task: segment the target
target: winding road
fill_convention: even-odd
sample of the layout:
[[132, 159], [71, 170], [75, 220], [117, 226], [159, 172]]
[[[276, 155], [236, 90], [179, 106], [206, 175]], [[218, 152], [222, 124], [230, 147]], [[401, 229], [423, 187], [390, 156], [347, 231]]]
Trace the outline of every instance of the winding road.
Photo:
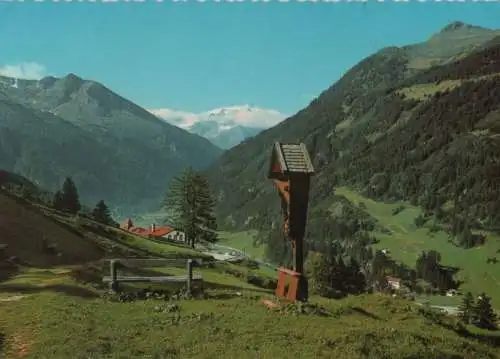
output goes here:
[[279, 270], [277, 266], [271, 263], [249, 256], [245, 252], [238, 249], [222, 245], [210, 243], [203, 243], [202, 246], [203, 253], [208, 255], [212, 255], [215, 259], [225, 261], [229, 261], [244, 258], [252, 260], [256, 262], [260, 265], [265, 266], [272, 269], [276, 271]]

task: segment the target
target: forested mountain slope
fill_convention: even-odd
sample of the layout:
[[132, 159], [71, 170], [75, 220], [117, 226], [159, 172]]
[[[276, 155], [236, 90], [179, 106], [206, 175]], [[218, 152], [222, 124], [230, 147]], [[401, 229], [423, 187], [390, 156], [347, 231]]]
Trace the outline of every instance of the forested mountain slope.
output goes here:
[[140, 107], [118, 95], [99, 83], [82, 79], [75, 75], [71, 74], [62, 78], [47, 77], [39, 81], [31, 81], [0, 77], [0, 169], [17, 172], [52, 192], [59, 187], [66, 175], [73, 178], [85, 202], [92, 205], [101, 198], [110, 203], [115, 214], [128, 214], [157, 208], [170, 179], [187, 166], [203, 168], [212, 163], [222, 151], [207, 140], [166, 123]]
[[357, 189], [374, 198], [387, 200], [396, 199], [410, 200], [431, 210], [440, 210], [444, 204], [457, 204], [452, 217], [459, 220], [474, 221], [493, 227], [500, 222], [498, 178], [500, 174], [500, 121], [500, 32], [453, 22], [425, 43], [397, 48], [386, 48], [361, 61], [307, 107], [277, 126], [268, 130], [224, 153], [216, 164], [207, 172], [218, 193], [221, 224], [227, 227], [259, 227], [270, 214], [277, 214], [279, 206], [272, 184], [265, 180], [271, 147], [274, 141], [305, 142], [317, 170], [312, 183], [312, 210], [327, 202], [335, 186], [346, 185]]

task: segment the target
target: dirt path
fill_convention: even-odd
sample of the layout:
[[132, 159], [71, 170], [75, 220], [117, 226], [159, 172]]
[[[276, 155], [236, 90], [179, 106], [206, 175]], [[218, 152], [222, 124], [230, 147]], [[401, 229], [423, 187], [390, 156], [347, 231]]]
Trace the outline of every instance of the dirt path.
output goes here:
[[18, 301], [26, 297], [25, 295], [16, 295], [18, 296], [13, 296], [2, 298], [0, 298], [0, 302], [7, 302]]

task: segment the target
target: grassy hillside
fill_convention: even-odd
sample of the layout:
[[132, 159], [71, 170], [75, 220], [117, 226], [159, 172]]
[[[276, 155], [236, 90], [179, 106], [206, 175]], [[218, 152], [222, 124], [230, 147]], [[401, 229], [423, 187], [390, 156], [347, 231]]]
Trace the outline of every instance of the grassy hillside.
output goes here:
[[98, 298], [83, 298], [77, 295], [57, 294], [49, 291], [30, 295], [20, 300], [0, 303], [1, 318], [9, 320], [2, 326], [5, 358], [16, 358], [20, 354], [26, 358], [128, 358], [141, 357], [164, 358], [286, 358], [292, 350], [299, 358], [387, 358], [499, 358], [495, 343], [499, 338], [479, 332], [475, 337], [465, 331], [462, 338], [454, 330], [453, 320], [430, 315], [428, 319], [406, 303], [376, 296], [353, 298], [339, 302], [328, 302], [308, 315], [302, 314], [295, 308], [290, 308], [287, 313], [270, 312], [258, 303], [255, 295], [245, 294], [241, 297], [230, 297], [176, 302], [176, 307], [157, 300], [116, 303]]
[[[347, 256], [356, 255], [366, 261], [364, 249], [371, 244], [370, 236], [375, 234], [381, 245], [394, 249], [394, 258], [414, 266], [416, 252], [437, 249], [448, 262], [452, 259], [461, 269], [458, 276], [466, 282], [464, 289], [495, 291], [498, 286], [496, 265], [486, 263], [487, 259], [495, 256], [500, 222], [499, 162], [500, 142], [500, 39], [498, 31], [453, 23], [424, 43], [383, 49], [361, 61], [308, 106], [289, 119], [224, 153], [215, 165], [206, 172], [219, 196], [218, 216], [221, 227], [228, 231], [260, 230], [272, 252], [279, 253], [286, 251], [279, 234], [269, 235], [281, 220], [279, 199], [271, 182], [266, 180], [272, 146], [275, 141], [305, 143], [311, 155], [316, 171], [312, 179], [307, 241], [312, 249], [328, 252], [335, 246], [335, 251]], [[373, 206], [365, 211], [331, 194], [338, 188], [351, 190], [347, 199], [361, 196]], [[472, 237], [468, 233], [486, 233], [486, 244], [466, 250], [464, 243]], [[431, 234], [428, 228], [418, 229], [411, 227], [416, 216], [421, 213], [436, 227]], [[381, 207], [386, 212], [399, 202], [408, 204], [407, 209], [390, 219], [378, 213]], [[345, 207], [340, 220], [324, 211], [333, 204]], [[387, 232], [377, 233], [372, 227], [374, 218]], [[273, 261], [280, 262], [288, 260], [275, 254]], [[448, 242], [449, 237], [463, 248]], [[495, 294], [496, 304], [500, 298]]]
[[246, 253], [250, 256], [261, 260], [264, 256], [264, 254], [262, 246], [254, 246], [254, 237], [257, 233], [254, 231], [244, 231], [242, 232], [219, 232], [219, 240], [218, 244], [223, 245], [237, 249], [242, 251]]
[[[18, 232], [28, 227], [57, 236], [59, 248], [65, 258], [80, 253], [73, 263], [54, 262], [51, 266], [48, 259], [38, 265], [35, 261], [39, 251], [28, 242], [14, 252], [26, 262], [16, 273], [0, 281], [0, 355], [4, 358], [129, 358], [140, 357], [163, 358], [287, 358], [291, 349], [300, 358], [336, 357], [349, 358], [430, 358], [499, 358], [500, 336], [460, 326], [456, 320], [405, 301], [382, 295], [364, 295], [336, 301], [313, 297], [309, 305], [287, 305], [279, 312], [270, 311], [259, 302], [259, 298], [272, 298], [272, 291], [251, 284], [245, 278], [253, 272], [245, 267], [220, 263], [195, 269], [204, 276], [205, 296], [187, 300], [171, 297], [173, 288], [159, 286], [149, 289], [150, 299], [132, 295], [141, 287], [128, 287], [129, 296], [107, 295], [100, 281], [107, 268], [104, 262], [95, 259], [105, 252], [105, 256], [165, 256], [181, 258], [204, 256], [187, 248], [153, 242], [77, 218], [63, 217], [45, 208], [31, 207], [2, 196], [2, 224], [22, 217], [24, 227], [14, 225], [11, 238], [20, 238]], [[185, 270], [180, 268], [156, 269], [159, 274], [178, 274]], [[89, 239], [76, 235], [70, 231], [83, 232]], [[102, 248], [102, 252], [92, 252], [95, 244]]]
[[157, 208], [171, 178], [189, 165], [199, 169], [211, 164], [222, 151], [206, 139], [168, 124], [137, 105], [116, 94], [98, 82], [85, 80], [71, 74], [61, 78], [48, 77], [39, 81], [19, 80], [14, 87], [14, 79], [0, 76], [0, 169], [17, 172], [52, 192], [59, 187], [66, 176], [72, 176], [85, 203], [93, 206], [100, 198], [109, 203], [117, 214], [152, 210]]
[[[500, 308], [500, 263], [488, 263], [487, 259], [491, 257], [500, 257], [500, 238], [498, 234], [486, 231], [474, 231], [485, 234], [487, 238], [486, 244], [466, 250], [458, 246], [450, 241], [450, 235], [444, 231], [444, 225], [432, 219], [426, 222], [422, 229], [416, 226], [415, 219], [424, 214], [422, 208], [414, 206], [410, 202], [398, 201], [387, 203], [374, 200], [345, 187], [335, 188], [334, 196], [341, 196], [357, 207], [376, 221], [375, 229], [368, 233], [378, 240], [372, 247], [380, 250], [384, 249], [389, 250], [390, 257], [415, 269], [417, 257], [424, 251], [435, 250], [442, 254], [442, 264], [448, 266], [459, 268], [456, 278], [464, 283], [459, 287], [464, 292], [468, 291], [477, 294], [485, 290], [492, 296], [492, 301], [495, 307]], [[255, 258], [264, 260], [266, 254], [265, 243], [261, 243], [254, 247], [254, 231], [242, 231], [240, 232], [220, 232], [221, 244], [245, 251]], [[457, 305], [461, 298], [450, 298], [442, 296], [435, 297], [422, 297], [422, 299], [430, 300], [437, 305]], [[324, 201], [334, 215], [338, 209], [339, 201], [336, 198]], [[306, 243], [311, 244], [307, 238]]]
[[[104, 251], [95, 243], [85, 238], [83, 234], [70, 228], [63, 227], [53, 219], [44, 215], [38, 210], [22, 203], [20, 199], [0, 192], [0, 231], [2, 235], [0, 240], [4, 247], [3, 253], [7, 257], [16, 256], [26, 264], [41, 267], [60, 264], [83, 263], [83, 262], [100, 258], [104, 255]], [[48, 247], [53, 248], [52, 252]]]
[[[381, 241], [373, 246], [379, 249], [389, 249], [391, 257], [414, 268], [418, 255], [423, 251], [435, 250], [442, 254], [442, 261], [443, 265], [461, 268], [456, 278], [465, 282], [461, 286], [462, 291], [470, 291], [477, 294], [486, 289], [492, 297], [493, 304], [500, 309], [500, 264], [487, 263], [487, 258], [495, 256], [496, 253], [500, 253], [500, 235], [484, 231], [488, 238], [485, 244], [468, 250], [461, 248], [450, 242], [449, 235], [441, 229], [430, 231], [434, 224], [431, 220], [421, 228], [417, 228], [414, 222], [415, 218], [422, 214], [422, 210], [405, 202], [384, 203], [375, 201], [346, 188], [339, 188], [335, 190], [335, 194], [344, 196], [355, 204], [363, 206], [370, 215], [377, 219], [379, 225], [390, 231], [374, 231], [374, 236]], [[395, 209], [405, 208], [396, 214]]]

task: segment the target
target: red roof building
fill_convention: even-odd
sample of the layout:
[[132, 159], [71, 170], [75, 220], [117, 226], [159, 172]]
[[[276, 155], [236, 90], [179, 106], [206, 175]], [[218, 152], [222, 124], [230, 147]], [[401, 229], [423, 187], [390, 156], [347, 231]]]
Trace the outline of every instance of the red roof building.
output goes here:
[[145, 228], [137, 227], [131, 227], [129, 231], [136, 234], [143, 236], [147, 236], [149, 234], [149, 230]]
[[174, 231], [174, 229], [170, 227], [166, 226], [168, 227], [153, 227], [153, 228], [149, 233], [150, 236], [158, 238], [163, 237]]
[[137, 235], [148, 237], [149, 236], [157, 238], [163, 237], [176, 230], [173, 228], [168, 226], [162, 227], [157, 227], [153, 224], [150, 228], [135, 227], [131, 219], [130, 218], [120, 225], [120, 228], [126, 231], [133, 233]]

